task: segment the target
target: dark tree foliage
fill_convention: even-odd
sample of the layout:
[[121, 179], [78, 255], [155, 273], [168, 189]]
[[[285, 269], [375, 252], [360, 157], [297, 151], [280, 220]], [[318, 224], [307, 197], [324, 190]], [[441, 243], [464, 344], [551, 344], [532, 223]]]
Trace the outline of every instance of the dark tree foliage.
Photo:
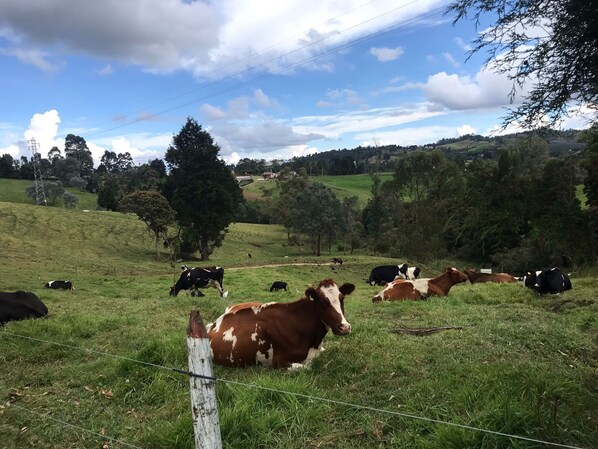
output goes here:
[[[65, 189], [60, 181], [49, 181], [43, 180], [43, 186], [46, 199], [48, 205], [56, 205], [58, 198], [62, 197], [65, 192]], [[36, 200], [36, 189], [35, 184], [26, 189], [26, 195], [30, 198], [35, 202]]]
[[62, 197], [63, 199], [63, 204], [65, 208], [70, 209], [75, 209], [77, 206], [79, 199], [77, 196], [71, 193], [67, 192], [65, 192]]
[[16, 176], [16, 171], [14, 165], [14, 160], [11, 155], [7, 153], [8, 154], [3, 154], [0, 158], [0, 178], [12, 178]]
[[545, 126], [544, 119], [549, 118], [548, 126], [553, 126], [564, 116], [572, 105], [584, 105], [594, 110], [594, 121], [598, 110], [598, 13], [598, 0], [457, 0], [450, 5], [447, 12], [455, 13], [455, 22], [471, 17], [478, 27], [484, 14], [493, 14], [496, 18], [494, 25], [481, 31], [476, 39], [472, 54], [484, 49], [488, 52], [487, 64], [499, 73], [506, 73], [513, 82], [512, 96], [526, 84], [531, 83], [531, 90], [523, 103], [506, 116], [504, 125], [516, 121], [521, 121], [530, 128]]
[[243, 158], [238, 162], [234, 168], [236, 175], [246, 175], [244, 174], [253, 175], [260, 175], [266, 171], [266, 163], [264, 159], [254, 160], [256, 159]]
[[118, 202], [118, 209], [122, 212], [128, 212], [136, 214], [146, 225], [148, 229], [153, 235], [155, 239], [156, 258], [160, 259], [159, 244], [160, 239], [166, 240], [167, 236], [168, 227], [175, 222], [176, 213], [171, 207], [166, 198], [158, 192], [154, 190], [148, 191], [136, 191], [126, 195]]
[[88, 147], [84, 138], [69, 133], [65, 138], [65, 156], [76, 159], [80, 165], [80, 173], [76, 174], [83, 178], [87, 179], [92, 176], [93, 172], [94, 164], [91, 152]]
[[98, 197], [97, 201], [99, 206], [112, 211], [117, 211], [120, 199], [124, 196], [124, 192], [121, 186], [121, 179], [116, 175], [107, 175], [102, 178], [98, 193]]
[[295, 225], [294, 219], [292, 216], [292, 210], [291, 206], [293, 198], [307, 188], [309, 183], [307, 173], [305, 169], [300, 169], [297, 174], [291, 174], [290, 168], [285, 168], [280, 173], [276, 182], [280, 193], [277, 199], [273, 202], [272, 209], [272, 218], [273, 222], [281, 224], [287, 229], [287, 238], [290, 239], [290, 234]]
[[[133, 166], [133, 161], [131, 156], [129, 152], [121, 153], [115, 153], [115, 152], [106, 150], [101, 158], [101, 166], [104, 166], [101, 170], [110, 173], [121, 173], [131, 169]], [[98, 168], [100, 171], [100, 166]]]
[[341, 204], [331, 189], [320, 183], [317, 182], [310, 185], [294, 197], [291, 204], [291, 218], [294, 223], [294, 228], [299, 232], [306, 236], [312, 248], [314, 255], [321, 256], [321, 247], [323, 241], [331, 242], [338, 228]]
[[588, 214], [589, 222], [592, 233], [592, 237], [590, 241], [594, 251], [594, 253], [598, 252], [598, 165], [598, 125], [595, 125], [584, 133], [583, 138], [587, 144], [587, 154], [582, 163], [582, 165], [586, 172], [584, 183], [584, 192], [587, 198]]
[[167, 150], [165, 159], [170, 169], [165, 188], [165, 195], [169, 200], [172, 207], [177, 213], [177, 217], [180, 225], [193, 230], [198, 239], [199, 250], [202, 260], [207, 260], [215, 248], [221, 245], [228, 227], [234, 218], [243, 199], [241, 190], [232, 173], [223, 161], [218, 158], [220, 148], [214, 142], [211, 136], [192, 118], [188, 118], [186, 123], [178, 134], [173, 137], [173, 141]]

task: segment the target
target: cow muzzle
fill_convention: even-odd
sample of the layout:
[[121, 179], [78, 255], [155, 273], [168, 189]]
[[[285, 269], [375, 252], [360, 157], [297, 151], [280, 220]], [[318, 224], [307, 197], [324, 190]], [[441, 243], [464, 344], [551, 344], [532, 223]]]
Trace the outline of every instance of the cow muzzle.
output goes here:
[[351, 325], [348, 323], [344, 324], [340, 324], [339, 326], [337, 326], [336, 330], [333, 330], [336, 335], [346, 335], [350, 333], [351, 331]]

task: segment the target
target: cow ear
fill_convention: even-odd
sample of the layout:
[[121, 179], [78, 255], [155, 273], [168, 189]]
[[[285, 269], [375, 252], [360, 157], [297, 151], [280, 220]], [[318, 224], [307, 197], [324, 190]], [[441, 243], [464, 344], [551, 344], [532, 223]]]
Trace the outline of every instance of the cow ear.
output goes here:
[[318, 292], [312, 287], [308, 287], [310, 288], [306, 289], [305, 294], [306, 297], [312, 300], [317, 301], [319, 298]]
[[341, 293], [345, 296], [350, 295], [355, 289], [355, 285], [350, 283], [344, 283], [339, 289]]

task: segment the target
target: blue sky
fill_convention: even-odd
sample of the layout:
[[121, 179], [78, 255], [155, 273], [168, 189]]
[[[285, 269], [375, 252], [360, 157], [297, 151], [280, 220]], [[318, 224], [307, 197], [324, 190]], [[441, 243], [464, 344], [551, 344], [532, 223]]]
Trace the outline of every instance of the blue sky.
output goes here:
[[[129, 152], [137, 164], [162, 156], [189, 116], [194, 117], [221, 147], [220, 157], [232, 164], [241, 158], [280, 159], [361, 145], [424, 144], [469, 133], [496, 134], [509, 103], [510, 83], [506, 77], [483, 68], [485, 53], [465, 59], [477, 31], [471, 21], [452, 25], [451, 17], [444, 14], [448, 2], [432, 0], [401, 1], [251, 0], [188, 1], [176, 0], [106, 0], [98, 2], [71, 0], [0, 0], [0, 154], [29, 155], [26, 141], [34, 137], [44, 158], [54, 144], [63, 150], [65, 135], [72, 133], [85, 138], [97, 164], [104, 151]], [[572, 118], [564, 122], [562, 128], [584, 128], [583, 120]]]

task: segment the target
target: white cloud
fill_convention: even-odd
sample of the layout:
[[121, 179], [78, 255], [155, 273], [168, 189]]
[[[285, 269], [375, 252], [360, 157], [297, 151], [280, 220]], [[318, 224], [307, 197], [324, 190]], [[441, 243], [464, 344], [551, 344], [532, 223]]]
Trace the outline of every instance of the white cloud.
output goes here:
[[458, 37], [456, 37], [455, 40], [456, 43], [459, 47], [460, 48], [466, 52], [470, 52], [473, 48], [469, 43], [465, 42], [462, 38]]
[[17, 158], [22, 154], [19, 147], [16, 145], [9, 145], [9, 146], [2, 148], [0, 148], [0, 155], [9, 154], [14, 158], [16, 159]]
[[429, 77], [423, 89], [427, 100], [452, 110], [463, 110], [509, 106], [509, 95], [512, 84], [505, 74], [500, 75], [486, 69], [482, 69], [472, 78], [468, 76], [450, 75], [445, 72], [438, 73]]
[[404, 54], [404, 49], [401, 47], [390, 48], [384, 47], [383, 48], [372, 47], [369, 51], [370, 54], [376, 57], [378, 61], [383, 62], [387, 62], [392, 61], [397, 59]]
[[[139, 65], [150, 71], [167, 72], [183, 69], [205, 78], [217, 78], [258, 68], [263, 72], [274, 72], [302, 61], [304, 70], [333, 70], [333, 57], [310, 60], [314, 55], [429, 11], [443, 2], [439, 0], [423, 0], [405, 7], [397, 7], [392, 0], [381, 0], [365, 4], [360, 0], [348, 0], [344, 2], [310, 2], [309, 7], [301, 0], [278, 1], [262, 0], [257, 8], [255, 2], [244, 0], [220, 2], [173, 0], [153, 1], [141, 0], [90, 2], [83, 8], [73, 7], [73, 1], [47, 0], [41, 3], [37, 0], [0, 0], [3, 26], [2, 35], [21, 52], [21, 57], [46, 71], [54, 66], [45, 59], [46, 50], [59, 49], [63, 55], [75, 54], [115, 60], [125, 64]], [[402, 49], [382, 49], [382, 58], [397, 58]]]
[[47, 52], [35, 49], [23, 49], [19, 48], [3, 49], [0, 48], [0, 55], [13, 56], [23, 63], [35, 66], [40, 70], [44, 72], [53, 72], [57, 71], [61, 68], [61, 64], [58, 64], [50, 62], [50, 57]]
[[49, 150], [54, 146], [61, 148], [64, 148], [64, 140], [56, 138], [58, 131], [58, 126], [61, 121], [58, 112], [54, 109], [41, 114], [39, 113], [34, 114], [30, 122], [29, 128], [24, 134], [25, 140], [30, 141], [28, 140], [34, 139], [38, 145], [38, 151], [42, 157], [46, 157]]
[[375, 132], [369, 132], [356, 135], [355, 138], [361, 141], [363, 145], [380, 145], [395, 144], [404, 146], [413, 145], [422, 145], [435, 142], [443, 138], [450, 137], [459, 137], [461, 130], [465, 127], [435, 126], [424, 126], [422, 127], [412, 127], [389, 131]]
[[211, 121], [222, 120], [227, 119], [227, 114], [219, 108], [208, 104], [203, 104], [200, 108], [201, 112], [204, 114], [206, 119]]
[[459, 67], [460, 65], [460, 63], [454, 59], [454, 58], [451, 53], [447, 52], [443, 52], [442, 54], [445, 60], [454, 67]]
[[457, 135], [460, 136], [468, 135], [472, 134], [476, 134], [477, 130], [473, 127], [469, 125], [464, 125], [462, 126], [457, 128]]
[[113, 70], [111, 65], [109, 64], [99, 69], [95, 70], [95, 73], [101, 76], [108, 76], [113, 74]]

